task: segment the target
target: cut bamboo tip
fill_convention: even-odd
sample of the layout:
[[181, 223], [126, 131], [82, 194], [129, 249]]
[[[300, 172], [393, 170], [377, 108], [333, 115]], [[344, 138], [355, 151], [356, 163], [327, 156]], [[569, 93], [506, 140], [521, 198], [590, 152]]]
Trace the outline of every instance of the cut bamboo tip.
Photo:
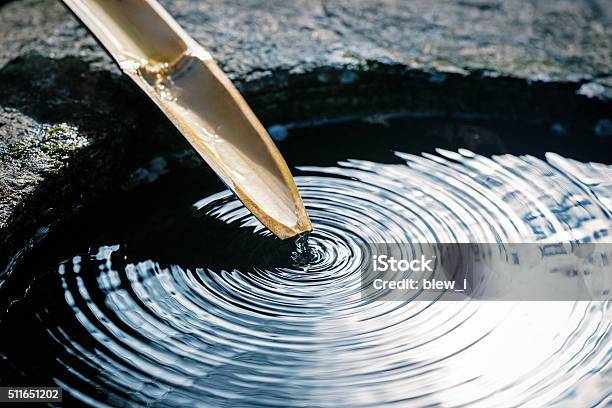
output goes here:
[[96, 37], [123, 70], [155, 103], [173, 123], [199, 154], [251, 212], [272, 232], [283, 240], [312, 230], [312, 226], [294, 180], [286, 163], [267, 132], [232, 83], [214, 62], [209, 53], [187, 34], [169, 14], [155, 0], [63, 0], [68, 7]]

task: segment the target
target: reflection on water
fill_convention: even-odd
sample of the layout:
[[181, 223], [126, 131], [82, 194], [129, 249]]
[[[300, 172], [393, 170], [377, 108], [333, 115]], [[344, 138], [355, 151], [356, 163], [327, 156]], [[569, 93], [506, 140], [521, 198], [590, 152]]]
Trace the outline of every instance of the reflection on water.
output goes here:
[[315, 228], [309, 238], [309, 262], [297, 258], [292, 246], [278, 244], [227, 191], [194, 201], [195, 210], [181, 215], [175, 210], [123, 223], [138, 240], [93, 240], [88, 251], [66, 254], [65, 259], [31, 284], [27, 298], [13, 302], [0, 324], [3, 334], [22, 326], [47, 351], [34, 351], [44, 362], [24, 355], [16, 338], [2, 340], [2, 355], [12, 373], [8, 378], [50, 378], [74, 398], [88, 403], [127, 404], [257, 406], [370, 406], [384, 402], [401, 406], [484, 406], [606, 405], [611, 399], [610, 329], [612, 313], [608, 302], [379, 302], [361, 299], [359, 268], [364, 261], [359, 244], [370, 242], [543, 242], [550, 241], [611, 242], [612, 166], [580, 163], [550, 153], [545, 161], [529, 156], [500, 155], [489, 158], [465, 150], [439, 151], [435, 154], [412, 155], [399, 153], [402, 165], [350, 160], [335, 167], [305, 168], [297, 181]]

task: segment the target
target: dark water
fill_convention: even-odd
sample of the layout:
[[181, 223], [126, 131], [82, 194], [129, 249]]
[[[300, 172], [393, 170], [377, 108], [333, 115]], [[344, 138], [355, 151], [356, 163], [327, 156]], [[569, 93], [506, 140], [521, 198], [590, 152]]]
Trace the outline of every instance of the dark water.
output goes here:
[[590, 129], [565, 125], [563, 133], [553, 125], [405, 119], [349, 123], [292, 129], [280, 146], [294, 172], [315, 229], [309, 238], [307, 259], [296, 253], [294, 244], [273, 239], [206, 169], [174, 156], [159, 158], [136, 172], [127, 191], [112, 195], [52, 230], [4, 276], [0, 288], [0, 376], [2, 385], [61, 385], [68, 401], [111, 406], [371, 406], [383, 403], [400, 406], [606, 406], [612, 399], [610, 329], [612, 312], [607, 302], [377, 302], [360, 298], [359, 269], [364, 260], [360, 242], [610, 242], [612, 201], [611, 141], [594, 136]]

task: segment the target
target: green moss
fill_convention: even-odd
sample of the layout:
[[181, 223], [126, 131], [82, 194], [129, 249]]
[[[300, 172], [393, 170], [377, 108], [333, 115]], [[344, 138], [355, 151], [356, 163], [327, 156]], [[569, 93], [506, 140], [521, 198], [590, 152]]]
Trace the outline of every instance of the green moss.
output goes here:
[[20, 141], [10, 147], [8, 152], [10, 156], [16, 159], [23, 159], [29, 156], [33, 157], [42, 154], [49, 160], [52, 169], [58, 169], [64, 166], [66, 161], [72, 153], [87, 144], [87, 139], [78, 133], [76, 128], [64, 123], [56, 125], [44, 125], [37, 137]]
[[61, 124], [56, 126], [50, 127], [46, 129], [47, 134], [52, 137], [57, 136], [72, 130], [67, 124], [63, 123]]
[[25, 140], [21, 140], [14, 145], [10, 147], [8, 152], [11, 157], [18, 159], [22, 158], [32, 151], [30, 150], [37, 145], [37, 141], [29, 139]]
[[361, 60], [362, 58], [361, 56], [356, 53], [352, 51], [347, 51], [343, 53], [342, 57], [345, 58], [350, 59]]
[[356, 65], [360, 67], [363, 70], [368, 70], [376, 68], [379, 62], [374, 59], [369, 58], [365, 58], [358, 54], [352, 51], [347, 51], [342, 54], [343, 58], [355, 60]]

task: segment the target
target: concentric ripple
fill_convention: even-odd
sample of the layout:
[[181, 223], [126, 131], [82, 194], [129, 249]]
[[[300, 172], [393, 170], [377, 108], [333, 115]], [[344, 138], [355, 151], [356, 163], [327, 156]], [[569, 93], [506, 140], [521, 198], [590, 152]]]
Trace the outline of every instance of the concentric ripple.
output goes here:
[[[413, 155], [398, 153], [406, 164], [382, 164], [352, 160], [331, 168], [305, 168], [297, 181], [315, 229], [309, 237], [310, 260], [280, 257], [272, 267], [255, 265], [247, 270], [199, 265], [195, 267], [159, 261], [153, 252], [148, 260], [131, 260], [130, 250], [119, 243], [93, 247], [90, 253], [73, 256], [59, 266], [57, 277], [64, 290], [64, 303], [41, 306], [36, 315], [46, 330], [48, 341], [58, 348], [54, 381], [73, 397], [90, 404], [177, 406], [370, 406], [382, 403], [400, 406], [604, 406], [612, 400], [610, 330], [612, 313], [608, 302], [381, 302], [361, 299], [359, 270], [367, 256], [360, 244], [371, 242], [611, 242], [612, 166], [582, 163], [549, 153], [546, 162], [529, 156], [483, 157], [466, 150], [455, 152], [438, 150], [438, 154]], [[198, 213], [265, 237], [270, 235], [227, 190], [196, 202]], [[54, 323], [54, 314], [68, 305], [76, 319], [72, 325]], [[269, 249], [253, 244], [241, 255], [253, 259]]]

